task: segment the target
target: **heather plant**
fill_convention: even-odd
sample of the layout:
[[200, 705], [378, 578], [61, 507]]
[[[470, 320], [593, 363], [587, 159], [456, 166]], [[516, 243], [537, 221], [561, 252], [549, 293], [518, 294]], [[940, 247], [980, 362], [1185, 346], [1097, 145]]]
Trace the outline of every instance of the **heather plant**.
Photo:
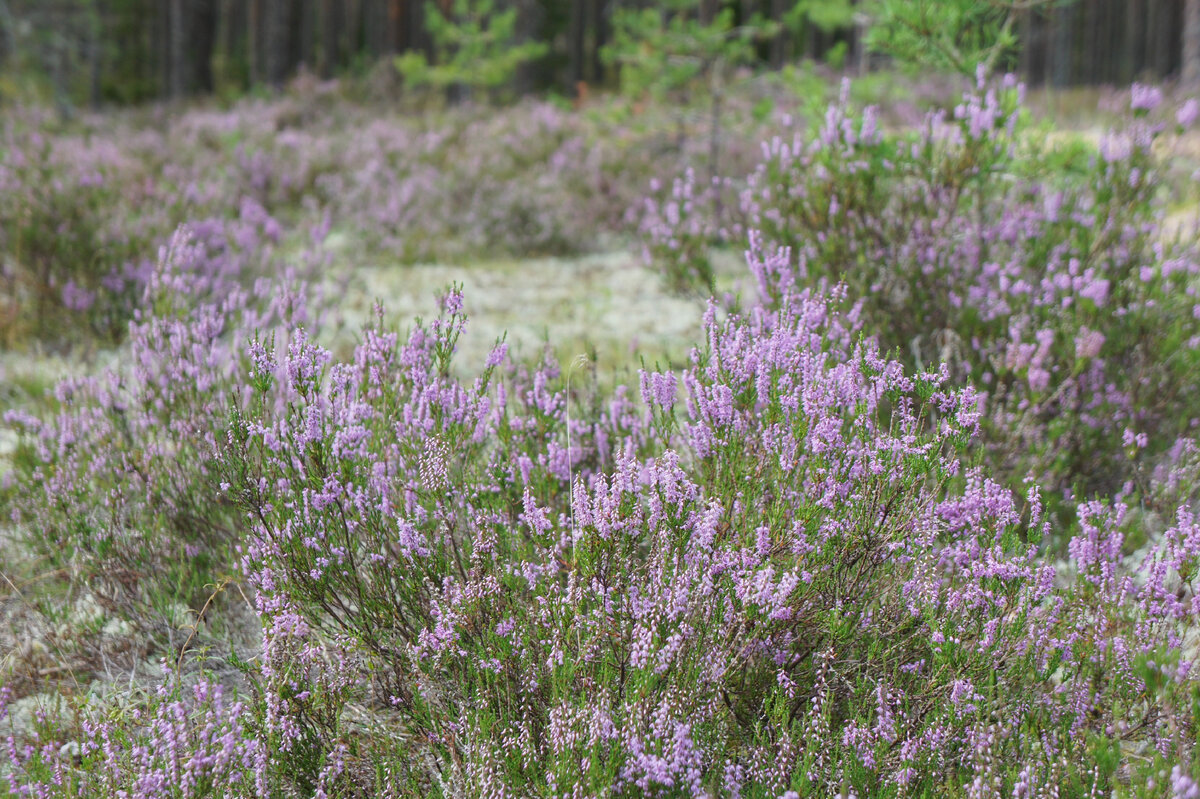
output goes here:
[[181, 229], [162, 253], [129, 328], [128, 358], [94, 376], [70, 377], [54, 387], [52, 406], [40, 415], [27, 410], [9, 410], [4, 417], [20, 434], [11, 516], [32, 552], [81, 579], [110, 608], [161, 633], [173, 629], [176, 605], [198, 608], [206, 595], [204, 587], [230, 568], [229, 549], [238, 536], [229, 509], [212, 500], [212, 462], [226, 406], [242, 391], [237, 379], [244, 339], [259, 327], [320, 321], [306, 287], [298, 279], [264, 282], [245, 289], [229, 270], [229, 253]]
[[[1200, 522], [1193, 506], [1200, 455], [1187, 427], [1194, 258], [1155, 237], [1154, 92], [1139, 87], [1131, 129], [1103, 141], [1091, 160], [1044, 150], [1025, 129], [1017, 86], [970, 91], [955, 111], [899, 136], [837, 105], [813, 138], [770, 143], [746, 180], [721, 180], [722, 204], [686, 177], [667, 203], [645, 205], [659, 258], [745, 234], [754, 295], [708, 304], [701, 339], [682, 369], [643, 369], [638, 384], [606, 393], [552, 359], [516, 361], [502, 339], [480, 364], [462, 363], [459, 343], [467, 324], [461, 287], [448, 290], [436, 318], [400, 331], [378, 314], [351, 349], [330, 344], [321, 298], [304, 286], [320, 255], [294, 275], [255, 279], [284, 265], [288, 226], [357, 224], [395, 237], [438, 207], [462, 211], [428, 235], [491, 218], [496, 229], [603, 175], [620, 151], [651, 159], [641, 132], [603, 121], [641, 144], [592, 142], [580, 118], [537, 104], [521, 120], [476, 118], [462, 129], [367, 127], [346, 149], [316, 130], [288, 137], [253, 113], [189, 117], [179, 133], [197, 146], [143, 196], [178, 202], [135, 221], [148, 232], [185, 209], [195, 220], [161, 252], [112, 368], [62, 382], [46, 405], [5, 415], [21, 432], [8, 502], [25, 550], [85, 582], [107, 607], [161, 631], [177, 603], [197, 614], [164, 648], [170, 666], [160, 688], [122, 705], [79, 704], [73, 717], [11, 728], [0, 755], [0, 793], [22, 796], [476, 796], [1195, 796], [1197, 788]], [[213, 597], [234, 583], [259, 620], [261, 644], [218, 646], [200, 624], [222, 611]], [[550, 162], [553, 174], [490, 216], [459, 191], [476, 168], [494, 197]], [[399, 184], [414, 189], [381, 217], [357, 216]], [[0, 688], [0, 730], [15, 698]], [[615, 178], [605, 208], [630, 188]], [[492, 150], [454, 161], [485, 138]], [[244, 146], [231, 166], [226, 137]]]
[[[18, 738], [10, 733], [6, 738], [0, 794], [16, 796], [135, 796], [171, 798], [206, 797], [355, 796], [355, 775], [346, 772], [349, 747], [337, 717], [354, 691], [346, 683], [345, 653], [333, 647], [316, 647], [301, 640], [305, 633], [301, 622], [284, 633], [278, 623], [259, 669], [240, 663], [254, 683], [240, 695], [209, 670], [189, 675], [164, 664], [162, 681], [142, 695], [126, 697], [119, 712], [113, 712], [101, 702], [77, 700], [73, 720], [39, 718], [34, 728]], [[10, 709], [11, 693], [0, 687], [0, 726]]]
[[[552, 364], [521, 368], [499, 343], [472, 381], [454, 378], [454, 350], [466, 322], [458, 289], [445, 295], [442, 315], [402, 336], [376, 323], [344, 361], [320, 345], [300, 318], [253, 325], [263, 334], [240, 337], [242, 390], [227, 394], [229, 414], [210, 413], [212, 455], [196, 482], [240, 517], [242, 566], [263, 628], [262, 657], [243, 663], [247, 698], [225, 705], [213, 687], [172, 688], [140, 715], [9, 745], [10, 790], [53, 796], [105, 785], [118, 789], [163, 784], [163, 795], [186, 795], [190, 784], [239, 794], [446, 795], [572, 791], [581, 795], [856, 795], [1179, 796], [1191, 790], [1197, 739], [1193, 583], [1200, 546], [1196, 519], [1186, 507], [1142, 557], [1123, 554], [1131, 516], [1122, 503], [1083, 503], [1064, 565], [1043, 558], [1039, 543], [1056, 532], [1033, 482], [1018, 496], [963, 459], [985, 415], [981, 394], [954, 386], [950, 366], [909, 371], [863, 332], [865, 304], [838, 290], [793, 290], [739, 311], [708, 308], [704, 339], [682, 373], [644, 371], [639, 403], [618, 392], [607, 405], [578, 400]], [[373, 708], [370, 727], [349, 724], [354, 702]], [[752, 254], [750, 269], [763, 282], [778, 264]], [[146, 748], [147, 734], [179, 747]]]
[[940, 362], [988, 394], [984, 440], [995, 465], [1013, 487], [1033, 473], [1053, 507], [1071, 509], [1071, 497], [1128, 493], [1137, 461], [1154, 461], [1192, 428], [1198, 411], [1190, 402], [1195, 371], [1195, 249], [1182, 240], [1164, 241], [1155, 222], [1162, 184], [1153, 145], [1163, 127], [1151, 118], [1153, 90], [1135, 86], [1129, 125], [1104, 137], [1097, 152], [1064, 154], [1030, 136], [1023, 116], [1020, 87], [1009, 80], [991, 88], [981, 80], [949, 114], [933, 112], [918, 132], [888, 135], [878, 127], [872, 108], [856, 115], [843, 101], [831, 106], [818, 133], [774, 138], [763, 146], [763, 161], [741, 184], [740, 219], [714, 219], [704, 198], [684, 180], [669, 198], [647, 200], [645, 218], [649, 252], [674, 272], [699, 272], [711, 245], [742, 225], [756, 231], [750, 246], [768, 266], [756, 283], [768, 302], [819, 281], [846, 282], [852, 295], [862, 299], [866, 327], [912, 368]]
[[[6, 768], [7, 793], [12, 796], [41, 795], [179, 797], [269, 796], [269, 742], [252, 734], [256, 724], [251, 708], [241, 701], [227, 701], [222, 685], [203, 679], [186, 686], [165, 681], [143, 706], [132, 710], [126, 723], [105, 718], [91, 709], [80, 722], [80, 734], [64, 742], [63, 730], [46, 725], [19, 743], [9, 735]], [[0, 719], [8, 703], [0, 695]]]
[[[658, 204], [647, 203], [648, 213], [641, 224], [652, 232], [645, 243], [643, 257], [650, 262], [661, 265], [666, 283], [671, 290], [682, 293], [697, 289], [712, 291], [715, 280], [715, 271], [712, 263], [711, 250], [714, 239], [720, 240], [713, 227], [711, 192], [697, 191], [695, 171], [689, 169], [684, 176], [673, 181], [669, 199], [661, 199]], [[661, 186], [657, 181], [651, 183], [651, 191], [661, 192]]]
[[[155, 109], [80, 118], [66, 125], [35, 109], [19, 108], [6, 117], [0, 175], [5, 189], [0, 207], [4, 336], [13, 345], [34, 337], [61, 346], [81, 331], [104, 347], [122, 338], [154, 267], [153, 254], [183, 222], [191, 225], [243, 275], [270, 273], [276, 260], [306, 250], [305, 230], [324, 226], [358, 245], [350, 255], [368, 262], [411, 262], [574, 254], [620, 244], [635, 226], [627, 214], [651, 177], [666, 178], [712, 152], [708, 139], [687, 132], [680, 143], [677, 116], [654, 109], [631, 116], [622, 101], [608, 101], [575, 114], [547, 102], [527, 101], [505, 110], [465, 104], [421, 119], [350, 102], [331, 88], [297, 90], [274, 101], [246, 99], [227, 109], [200, 107], [169, 115]], [[751, 100], [729, 93], [721, 107], [722, 160], [738, 171], [750, 167], [763, 118], [750, 114]]]
[[271, 161], [244, 152], [228, 154], [239, 168], [212, 175], [212, 163], [201, 162], [193, 169], [180, 164], [166, 165], [155, 179], [146, 174], [162, 154], [154, 151], [161, 143], [144, 135], [131, 143], [97, 132], [88, 121], [78, 130], [55, 131], [50, 121], [31, 113], [19, 115], [7, 130], [0, 171], [5, 190], [0, 210], [0, 245], [6, 255], [4, 277], [13, 306], [5, 315], [6, 337], [14, 344], [29, 335], [62, 345], [76, 332], [90, 333], [102, 343], [117, 342], [125, 333], [155, 268], [147, 253], [167, 244], [177, 226], [187, 220], [209, 251], [214, 284], [249, 283], [272, 268], [272, 250], [280, 244], [281, 228], [269, 208], [280, 209], [298, 201], [287, 189], [300, 179], [275, 175]]
[[[468, 580], [456, 538], [486, 522], [489, 526], [515, 519], [524, 496], [519, 487], [548, 503], [563, 501], [573, 477], [612, 462], [611, 442], [617, 439], [637, 447], [639, 420], [629, 414], [621, 391], [589, 423], [569, 420], [566, 394], [553, 388], [559, 368], [550, 360], [532, 372], [514, 367], [512, 381], [492, 387], [496, 370], [507, 363], [505, 344], [497, 344], [478, 379], [467, 386], [450, 377], [450, 360], [465, 323], [459, 290], [452, 290], [444, 299], [445, 316], [414, 328], [403, 345], [398, 334], [378, 327], [365, 331], [352, 363], [330, 365], [331, 354], [298, 332], [284, 357], [260, 340], [250, 346], [255, 400], [236, 409], [222, 458], [225, 491], [254, 518], [256, 533], [248, 561], [284, 573], [256, 581], [280, 585], [285, 575], [309, 608], [319, 608], [330, 630], [354, 631], [374, 653], [395, 656], [403, 649], [400, 637], [418, 625], [407, 606], [426, 594], [430, 577], [447, 569]], [[266, 491], [272, 485], [287, 485], [303, 494], [304, 515], [325, 531], [318, 537], [339, 551], [343, 568], [337, 568], [290, 519], [292, 508], [274, 507]], [[394, 559], [429, 558], [398, 571]]]
[[63, 311], [79, 312], [81, 322], [105, 338], [123, 326], [134, 300], [129, 289], [137, 251], [144, 242], [106, 224], [103, 211], [116, 200], [113, 178], [105, 162], [105, 146], [88, 147], [35, 132], [10, 130], [0, 154], [0, 244], [8, 255], [4, 277], [6, 301], [2, 338], [11, 345], [30, 333], [43, 337], [51, 332], [50, 320], [61, 318]]
[[[683, 375], [643, 373], [643, 409], [620, 412], [628, 426], [592, 440], [612, 454], [593, 471], [563, 449], [566, 430], [545, 427], [546, 415], [567, 400], [535, 372], [523, 405], [494, 381], [504, 355], [494, 354], [471, 385], [452, 382], [446, 365], [463, 322], [458, 294], [447, 295], [445, 317], [401, 339], [369, 330], [352, 361], [341, 363], [300, 334], [287, 349], [252, 343], [250, 380], [260, 397], [236, 412], [222, 459], [226, 492], [252, 520], [245, 567], [267, 603], [356, 645], [408, 735], [407, 761], [427, 764], [425, 791], [581, 789], [585, 795], [778, 795], [840, 788], [861, 795], [958, 789], [1039, 795], [1105, 792], [1141, 773], [1121, 747], [1146, 739], [1170, 762], [1189, 762], [1195, 736], [1189, 661], [1182, 653], [1194, 543], [1187, 511], [1145, 562], [1140, 583], [1121, 554], [1123, 506], [1086, 505], [1067, 570], [1039, 560], [1038, 543], [1049, 529], [1037, 487], [1030, 485], [1024, 502], [959, 459], [982, 415], [979, 395], [951, 387], [947, 367], [911, 375], [859, 334], [860, 310], [806, 291], [721, 319], [715, 305], [706, 318], [707, 340]], [[279, 387], [289, 396], [283, 416], [266, 397]]]

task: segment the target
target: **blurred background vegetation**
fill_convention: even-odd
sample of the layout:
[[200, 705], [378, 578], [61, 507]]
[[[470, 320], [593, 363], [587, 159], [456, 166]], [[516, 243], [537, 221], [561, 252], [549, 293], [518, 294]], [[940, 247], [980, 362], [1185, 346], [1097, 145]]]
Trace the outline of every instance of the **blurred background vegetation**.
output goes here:
[[279, 87], [299, 75], [363, 77], [388, 92], [426, 86], [434, 96], [455, 100], [480, 92], [497, 101], [539, 91], [574, 97], [592, 87], [621, 87], [641, 91], [720, 73], [722, 67], [742, 65], [777, 69], [803, 58], [858, 72], [883, 64], [973, 72], [976, 65], [1017, 72], [1031, 85], [1067, 86], [1181, 78], [1194, 86], [1200, 76], [1200, 0], [695, 0], [164, 0], [0, 0], [0, 101], [53, 100], [62, 110], [207, 95], [235, 96], [254, 89]]

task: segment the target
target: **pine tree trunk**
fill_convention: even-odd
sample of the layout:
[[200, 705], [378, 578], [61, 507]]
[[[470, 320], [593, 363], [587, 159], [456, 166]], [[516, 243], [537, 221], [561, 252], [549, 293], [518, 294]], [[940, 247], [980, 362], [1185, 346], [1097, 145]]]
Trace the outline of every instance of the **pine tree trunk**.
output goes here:
[[218, 13], [216, 0], [201, 0], [190, 4], [184, 23], [186, 33], [188, 70], [187, 77], [187, 91], [195, 93], [211, 93], [215, 86], [212, 65], [214, 49], [217, 37]]
[[593, 41], [591, 50], [592, 72], [594, 83], [601, 84], [605, 78], [605, 67], [603, 55], [603, 49], [608, 42], [610, 9], [608, 0], [593, 0], [591, 8], [592, 12], [592, 21]]
[[1072, 37], [1074, 22], [1074, 7], [1069, 5], [1052, 10], [1050, 71], [1052, 85], [1056, 88], [1068, 86], [1073, 78], [1072, 62], [1074, 55]]
[[334, 12], [341, 6], [333, 0], [321, 0], [319, 24], [320, 30], [320, 49], [319, 72], [322, 78], [328, 79], [332, 77], [338, 64], [338, 51], [339, 24], [338, 15]]
[[89, 75], [89, 103], [93, 110], [99, 108], [101, 99], [101, 74], [102, 60], [101, 53], [103, 32], [102, 27], [102, 8], [93, 2], [89, 7], [89, 19], [87, 51]]
[[306, 69], [310, 71], [315, 70], [315, 0], [302, 0], [299, 4], [299, 18], [294, 25], [298, 38], [298, 48], [295, 60], [295, 64], [303, 64]]
[[571, 0], [569, 8], [568, 33], [568, 57], [570, 89], [573, 93], [578, 91], [580, 83], [584, 80], [585, 14], [585, 0]]
[[393, 54], [402, 52], [407, 46], [406, 26], [407, 16], [401, 0], [388, 0], [388, 52]]
[[1185, 0], [1182, 51], [1182, 83], [1186, 91], [1194, 93], [1200, 91], [1200, 0]]
[[770, 18], [772, 22], [780, 23], [780, 29], [770, 41], [769, 50], [769, 62], [772, 69], [777, 70], [781, 69], [785, 61], [786, 31], [781, 24], [785, 9], [784, 0], [770, 0]]
[[255, 86], [261, 82], [263, 78], [262, 71], [261, 44], [262, 38], [262, 8], [263, 0], [248, 0], [249, 4], [247, 16], [247, 35], [246, 39], [249, 82], [251, 86]]
[[8, 8], [6, 0], [0, 0], [0, 65], [4, 64], [7, 60], [15, 55], [15, 42], [14, 19]]
[[168, 77], [169, 97], [174, 100], [179, 100], [186, 94], [187, 52], [185, 9], [184, 0], [171, 0], [167, 9], [168, 19], [169, 42]]
[[290, 3], [285, 0], [266, 0], [264, 7], [263, 31], [264, 35], [265, 76], [268, 83], [277, 88], [282, 87], [287, 78], [288, 64], [288, 39]]

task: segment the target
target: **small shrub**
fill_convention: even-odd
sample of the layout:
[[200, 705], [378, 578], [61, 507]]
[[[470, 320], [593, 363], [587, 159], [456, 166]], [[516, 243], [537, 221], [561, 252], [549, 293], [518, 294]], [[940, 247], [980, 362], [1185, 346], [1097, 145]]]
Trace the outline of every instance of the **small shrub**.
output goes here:
[[[598, 473], [575, 472], [560, 435], [535, 421], [560, 403], [536, 374], [524, 408], [502, 403], [493, 382], [498, 355], [472, 385], [448, 381], [445, 363], [461, 324], [456, 294], [446, 299], [449, 316], [400, 340], [369, 331], [352, 362], [339, 363], [299, 335], [285, 353], [252, 344], [257, 399], [239, 414], [223, 457], [229, 494], [254, 522], [247, 566], [263, 596], [358, 646], [411, 737], [407, 757], [428, 764], [426, 788], [450, 794], [481, 784], [518, 793], [570, 785], [596, 795], [772, 795], [842, 785], [861, 795], [944, 790], [948, 785], [1057, 786], [1071, 795], [1109, 789], [1139, 768], [1120, 754], [1124, 735], [1148, 735], [1168, 752], [1194, 745], [1190, 673], [1178, 650], [1188, 610], [1166, 597], [1189, 572], [1174, 565], [1194, 556], [1187, 515], [1150, 557], [1148, 582], [1131, 588], [1120, 546], [1123, 508], [1086, 505], [1070, 548], [1078, 576], [1040, 560], [1038, 543], [1051, 529], [1035, 486], [1023, 501], [958, 459], [982, 418], [978, 395], [951, 387], [947, 368], [911, 375], [857, 334], [859, 312], [806, 290], [720, 321], [714, 306], [706, 318], [707, 342], [683, 376], [686, 403], [679, 402], [674, 376], [646, 373], [641, 428], [663, 436], [649, 443], [633, 431], [607, 439], [612, 465]], [[512, 431], [540, 430], [513, 449]], [[290, 398], [283, 406], [265, 399], [280, 388]]]
[[1200, 267], [1194, 246], [1163, 241], [1155, 221], [1163, 183], [1153, 148], [1161, 129], [1145, 105], [1135, 105], [1126, 129], [1110, 132], [1090, 155], [1041, 144], [1027, 133], [1020, 88], [1009, 79], [994, 88], [981, 84], [948, 114], [934, 112], [914, 135], [887, 134], [878, 127], [871, 109], [855, 115], [843, 100], [831, 107], [819, 132], [765, 143], [763, 162], [743, 180], [739, 221], [714, 219], [703, 194], [677, 199], [649, 201], [649, 249], [673, 274], [694, 271], [713, 241], [752, 228], [759, 293], [770, 302], [807, 285], [844, 282], [863, 303], [864, 326], [912, 369], [944, 362], [954, 376], [987, 391], [984, 444], [997, 471], [1015, 488], [1031, 473], [1046, 492], [1051, 508], [1069, 513], [1074, 498], [1128, 494], [1136, 462], [1157, 457], [1193, 428], [1200, 411], [1192, 401], [1197, 339], [1195, 274]]
[[105, 601], [131, 618], [145, 618], [145, 608], [169, 627], [177, 603], [196, 608], [206, 595], [202, 588], [228, 570], [227, 551], [237, 539], [237, 526], [229, 507], [213, 499], [213, 457], [222, 434], [227, 406], [242, 390], [238, 384], [243, 341], [258, 327], [309, 320], [307, 290], [300, 283], [260, 283], [252, 294], [236, 282], [239, 259], [210, 239], [207, 247], [182, 229], [164, 250], [129, 329], [128, 362], [93, 376], [67, 378], [54, 388], [54, 410], [41, 417], [23, 409], [6, 412], [4, 419], [20, 433], [23, 457], [18, 460], [11, 514], [31, 550], [55, 566], [82, 577]]

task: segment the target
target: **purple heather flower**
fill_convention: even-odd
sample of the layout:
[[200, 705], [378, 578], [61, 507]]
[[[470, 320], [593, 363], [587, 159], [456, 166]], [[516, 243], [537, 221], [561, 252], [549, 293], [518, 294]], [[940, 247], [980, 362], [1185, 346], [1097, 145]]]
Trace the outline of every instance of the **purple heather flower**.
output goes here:
[[1200, 102], [1195, 98], [1188, 98], [1178, 109], [1176, 113], [1176, 120], [1178, 125], [1185, 129], [1190, 128], [1200, 116]]
[[1155, 86], [1134, 83], [1131, 88], [1130, 108], [1134, 111], [1152, 111], [1160, 105], [1163, 99], [1163, 94], [1161, 89]]
[[1173, 766], [1170, 776], [1171, 799], [1200, 799], [1200, 785], [1177, 764]]

